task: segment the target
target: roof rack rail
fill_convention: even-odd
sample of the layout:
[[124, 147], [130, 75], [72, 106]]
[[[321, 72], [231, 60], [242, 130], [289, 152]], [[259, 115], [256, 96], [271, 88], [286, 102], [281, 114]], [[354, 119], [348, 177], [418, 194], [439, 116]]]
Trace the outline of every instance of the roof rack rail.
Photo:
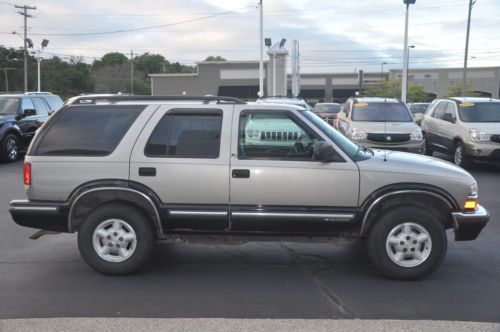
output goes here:
[[237, 98], [220, 96], [160, 96], [138, 95], [82, 95], [84, 96], [71, 97], [64, 105], [85, 104], [94, 104], [98, 101], [118, 102], [121, 101], [202, 101], [206, 103], [214, 101], [218, 104], [246, 104], [246, 102]]

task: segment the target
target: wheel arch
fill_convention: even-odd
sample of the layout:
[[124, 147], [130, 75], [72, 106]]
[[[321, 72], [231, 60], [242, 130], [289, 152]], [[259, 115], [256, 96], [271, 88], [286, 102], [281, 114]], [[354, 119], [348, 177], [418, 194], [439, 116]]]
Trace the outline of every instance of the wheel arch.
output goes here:
[[91, 210], [100, 205], [112, 202], [125, 202], [131, 204], [142, 211], [155, 228], [158, 237], [163, 236], [162, 220], [160, 212], [158, 197], [146, 188], [139, 184], [133, 185], [128, 181], [122, 180], [103, 180], [87, 183], [75, 190], [70, 196], [69, 200], [68, 229], [69, 232], [75, 232], [83, 221], [86, 214]]
[[431, 185], [413, 184], [397, 184], [385, 187], [378, 190], [371, 194], [365, 201], [362, 206], [363, 213], [361, 220], [360, 236], [366, 236], [371, 226], [381, 212], [393, 207], [404, 204], [416, 206], [432, 211], [444, 224], [446, 228], [453, 227], [453, 221], [451, 212], [459, 210], [458, 204], [455, 200], [449, 193], [442, 189]]

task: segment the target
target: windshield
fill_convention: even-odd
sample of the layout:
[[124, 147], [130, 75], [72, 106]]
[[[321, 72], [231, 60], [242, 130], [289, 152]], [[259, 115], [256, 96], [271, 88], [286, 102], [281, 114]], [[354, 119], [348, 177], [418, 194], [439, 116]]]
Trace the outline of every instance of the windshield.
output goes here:
[[308, 111], [303, 112], [303, 113], [307, 119], [313, 123], [317, 127], [334, 142], [347, 154], [352, 158], [354, 158], [360, 148], [339, 132], [325, 122], [312, 112]]
[[360, 102], [353, 105], [352, 118], [353, 121], [371, 122], [411, 122], [413, 121], [410, 114], [407, 109], [403, 104], [395, 103], [386, 103], [380, 102], [374, 103]]
[[340, 105], [333, 104], [331, 105], [315, 105], [314, 110], [315, 113], [328, 113], [337, 114], [340, 110]]
[[500, 102], [489, 102], [477, 103], [465, 102], [461, 104], [460, 103], [458, 111], [461, 121], [466, 122], [500, 122]]
[[17, 98], [0, 98], [0, 115], [15, 114], [18, 112], [19, 106], [19, 99]]
[[413, 104], [410, 109], [410, 110], [412, 114], [416, 114], [419, 113], [424, 114], [428, 106], [428, 104]]

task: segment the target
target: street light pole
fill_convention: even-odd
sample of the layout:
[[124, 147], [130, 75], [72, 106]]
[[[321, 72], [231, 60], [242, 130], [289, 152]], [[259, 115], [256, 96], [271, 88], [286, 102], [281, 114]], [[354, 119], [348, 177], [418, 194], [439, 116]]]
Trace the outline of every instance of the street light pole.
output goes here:
[[381, 81], [385, 81], [384, 74], [384, 65], [388, 63], [384, 62], [381, 64]]
[[259, 71], [259, 90], [258, 94], [259, 98], [262, 98], [264, 94], [263, 89], [263, 74], [264, 76], [263, 59], [264, 55], [263, 54], [264, 50], [263, 45], [264, 41], [263, 30], [263, 4], [262, 0], [260, 0], [259, 5], [260, 24], [259, 26], [260, 34], [259, 32], [260, 39], [259, 44], [260, 50]]
[[469, 39], [470, 31], [471, 15], [472, 9], [474, 5], [476, 2], [476, 0], [469, 0], [468, 19], [467, 23], [466, 42], [465, 49], [464, 64], [463, 77], [462, 88], [462, 92], [461, 90], [462, 97], [465, 97], [466, 90], [467, 76], [467, 67], [468, 55]]
[[402, 76], [402, 81], [401, 98], [402, 102], [406, 103], [407, 95], [407, 83], [408, 61], [408, 28], [409, 12], [409, 8], [410, 4], [414, 4], [417, 0], [403, 0], [403, 1], [406, 6], [405, 22], [404, 45], [403, 67]]
[[37, 60], [37, 91], [40, 92], [41, 90], [41, 84], [40, 65], [41, 59], [40, 50], [37, 50], [36, 54]]
[[408, 45], [407, 58], [407, 65], [406, 88], [407, 93], [408, 91], [408, 84], [409, 80], [408, 78], [409, 74], [409, 70], [410, 54], [410, 48], [415, 48], [415, 45], [410, 45], [409, 47]]

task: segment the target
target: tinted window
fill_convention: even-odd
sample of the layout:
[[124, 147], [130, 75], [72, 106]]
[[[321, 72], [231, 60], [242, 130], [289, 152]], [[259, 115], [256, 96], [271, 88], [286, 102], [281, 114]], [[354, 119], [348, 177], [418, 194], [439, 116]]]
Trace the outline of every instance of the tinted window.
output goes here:
[[49, 105], [51, 107], [49, 107], [51, 111], [56, 111], [60, 108], [62, 107], [63, 103], [62, 99], [58, 96], [54, 95], [50, 96], [50, 95], [44, 97]]
[[222, 111], [174, 111], [166, 114], [157, 125], [149, 139], [145, 149], [145, 154], [149, 156], [158, 157], [191, 158], [218, 158], [220, 149], [220, 140], [222, 120]]
[[50, 125], [42, 136], [39, 143], [35, 155], [62, 155], [85, 156], [104, 156], [112, 153], [137, 117], [144, 108], [144, 106], [136, 105], [123, 105], [119, 107], [101, 106], [71, 106], [56, 114], [51, 120]]
[[459, 107], [459, 115], [461, 120], [465, 122], [500, 122], [500, 103], [496, 102], [470, 103], [463, 102]]
[[35, 107], [31, 99], [32, 98], [22, 98], [22, 101], [21, 106], [23, 111], [30, 109], [31, 110], [35, 110]]
[[359, 102], [354, 104], [352, 118], [353, 121], [382, 122], [386, 121], [391, 122], [413, 122], [412, 118], [405, 105], [397, 103], [375, 103]]
[[34, 103], [37, 115], [47, 115], [49, 111], [48, 107], [44, 100], [41, 99], [43, 98], [35, 97], [33, 98], [32, 99], [33, 103]]
[[416, 114], [419, 113], [424, 114], [427, 108], [428, 104], [412, 104], [410, 110], [412, 114]]
[[11, 114], [15, 114], [18, 112], [19, 106], [19, 99], [17, 98], [0, 98], [0, 114], [3, 115]]
[[245, 111], [240, 115], [239, 138], [239, 150], [238, 154], [240, 159], [260, 159], [295, 160], [312, 160], [313, 154], [313, 145], [317, 139], [287, 113], [283, 112], [278, 113], [266, 111]]
[[440, 119], [443, 115], [446, 109], [446, 102], [440, 102], [435, 108], [434, 113], [433, 111], [432, 117]]

